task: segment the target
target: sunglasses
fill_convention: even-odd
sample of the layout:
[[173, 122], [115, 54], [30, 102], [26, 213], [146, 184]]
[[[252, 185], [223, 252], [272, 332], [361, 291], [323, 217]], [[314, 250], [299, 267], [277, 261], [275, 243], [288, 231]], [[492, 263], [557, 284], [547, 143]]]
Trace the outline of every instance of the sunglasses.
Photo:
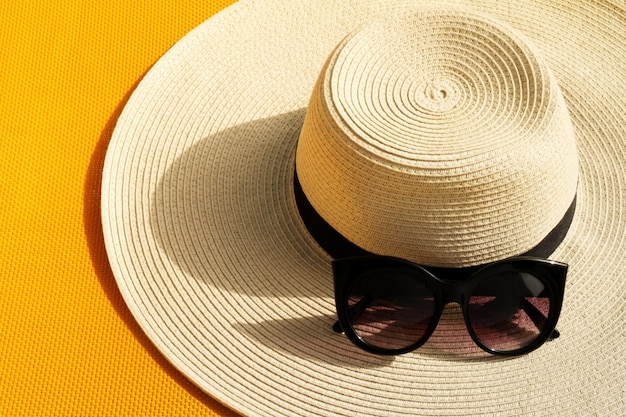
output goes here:
[[[503, 355], [519, 355], [527, 353], [541, 346], [545, 341], [559, 336], [556, 326], [562, 305], [568, 264], [539, 258], [517, 257], [495, 262], [476, 268], [427, 268], [399, 258], [368, 255], [335, 260], [333, 266], [336, 308], [339, 320], [332, 328], [337, 332], [343, 332], [357, 346], [371, 353], [389, 355], [406, 353], [423, 345], [434, 331], [447, 303], [454, 302], [460, 304], [469, 334], [478, 346], [489, 353]], [[435, 273], [445, 275], [439, 279]]]

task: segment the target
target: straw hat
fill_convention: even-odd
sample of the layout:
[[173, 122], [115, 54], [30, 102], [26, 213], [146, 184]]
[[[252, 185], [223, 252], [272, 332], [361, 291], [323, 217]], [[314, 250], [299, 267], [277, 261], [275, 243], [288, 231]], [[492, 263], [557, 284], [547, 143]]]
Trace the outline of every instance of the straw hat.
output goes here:
[[[102, 218], [108, 256], [122, 294], [139, 324], [165, 357], [199, 387], [228, 406], [246, 415], [510, 415], [619, 415], [626, 411], [626, 81], [626, 10], [608, 2], [440, 1], [435, 9], [429, 1], [266, 1], [239, 1], [189, 33], [154, 65], [134, 92], [119, 119], [108, 149], [103, 175]], [[330, 252], [352, 244], [373, 253], [397, 256], [430, 266], [460, 267], [477, 265], [542, 248], [546, 256], [570, 264], [559, 328], [561, 337], [526, 355], [507, 360], [485, 354], [474, 346], [455, 307], [449, 308], [428, 343], [412, 353], [384, 358], [358, 350], [344, 335], [332, 332], [335, 317]], [[350, 244], [323, 237], [296, 201], [298, 187], [316, 214]]]

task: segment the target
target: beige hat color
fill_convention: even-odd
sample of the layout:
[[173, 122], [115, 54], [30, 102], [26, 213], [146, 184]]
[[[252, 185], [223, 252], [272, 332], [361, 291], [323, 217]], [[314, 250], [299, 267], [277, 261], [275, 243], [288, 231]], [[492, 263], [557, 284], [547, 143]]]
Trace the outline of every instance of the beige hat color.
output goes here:
[[[364, 415], [447, 416], [602, 416], [626, 414], [626, 71], [626, 11], [623, 5], [600, 1], [437, 1], [347, 1], [243, 0], [211, 18], [184, 37], [154, 65], [134, 91], [118, 121], [109, 146], [103, 172], [102, 221], [108, 256], [123, 297], [143, 330], [166, 358], [202, 390], [246, 416]], [[371, 252], [402, 257], [425, 265], [459, 267], [481, 264], [530, 251], [564, 219], [575, 198], [576, 206], [569, 230], [550, 258], [570, 264], [559, 328], [561, 337], [524, 356], [508, 359], [487, 355], [474, 346], [455, 307], [448, 309], [431, 340], [413, 353], [385, 358], [361, 351], [331, 329], [335, 318], [330, 257], [308, 231], [293, 198], [295, 169], [305, 195], [320, 216], [349, 241]]]

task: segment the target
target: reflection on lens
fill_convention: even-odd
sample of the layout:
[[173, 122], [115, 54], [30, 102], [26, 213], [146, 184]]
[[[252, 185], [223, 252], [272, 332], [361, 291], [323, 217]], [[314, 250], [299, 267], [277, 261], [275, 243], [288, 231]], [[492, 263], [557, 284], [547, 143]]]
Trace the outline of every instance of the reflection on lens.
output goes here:
[[405, 348], [412, 345], [421, 340], [428, 329], [435, 310], [435, 301], [433, 292], [421, 282], [419, 278], [410, 276], [397, 271], [384, 271], [380, 270], [370, 272], [362, 277], [351, 287], [348, 298], [349, 317], [355, 332], [363, 341], [374, 347], [392, 350]]
[[482, 281], [474, 290], [469, 299], [468, 317], [471, 326], [478, 339], [486, 346], [491, 349], [504, 352], [521, 349], [532, 343], [543, 331], [551, 306], [550, 295], [545, 286], [539, 278], [527, 272], [513, 272], [508, 274], [489, 277]]

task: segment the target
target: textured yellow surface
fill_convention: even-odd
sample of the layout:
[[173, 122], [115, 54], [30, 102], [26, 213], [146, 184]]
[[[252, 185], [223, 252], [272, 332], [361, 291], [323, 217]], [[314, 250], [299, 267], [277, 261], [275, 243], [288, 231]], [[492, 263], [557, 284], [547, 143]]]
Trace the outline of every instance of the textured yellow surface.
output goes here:
[[190, 30], [233, 1], [114, 1], [64, 2], [56, 0], [0, 1], [0, 416], [197, 416], [230, 416], [235, 415], [195, 387], [176, 371], [146, 338], [122, 300], [109, 267], [104, 248], [99, 214], [101, 167], [115, 121], [136, 84], [162, 54]]

